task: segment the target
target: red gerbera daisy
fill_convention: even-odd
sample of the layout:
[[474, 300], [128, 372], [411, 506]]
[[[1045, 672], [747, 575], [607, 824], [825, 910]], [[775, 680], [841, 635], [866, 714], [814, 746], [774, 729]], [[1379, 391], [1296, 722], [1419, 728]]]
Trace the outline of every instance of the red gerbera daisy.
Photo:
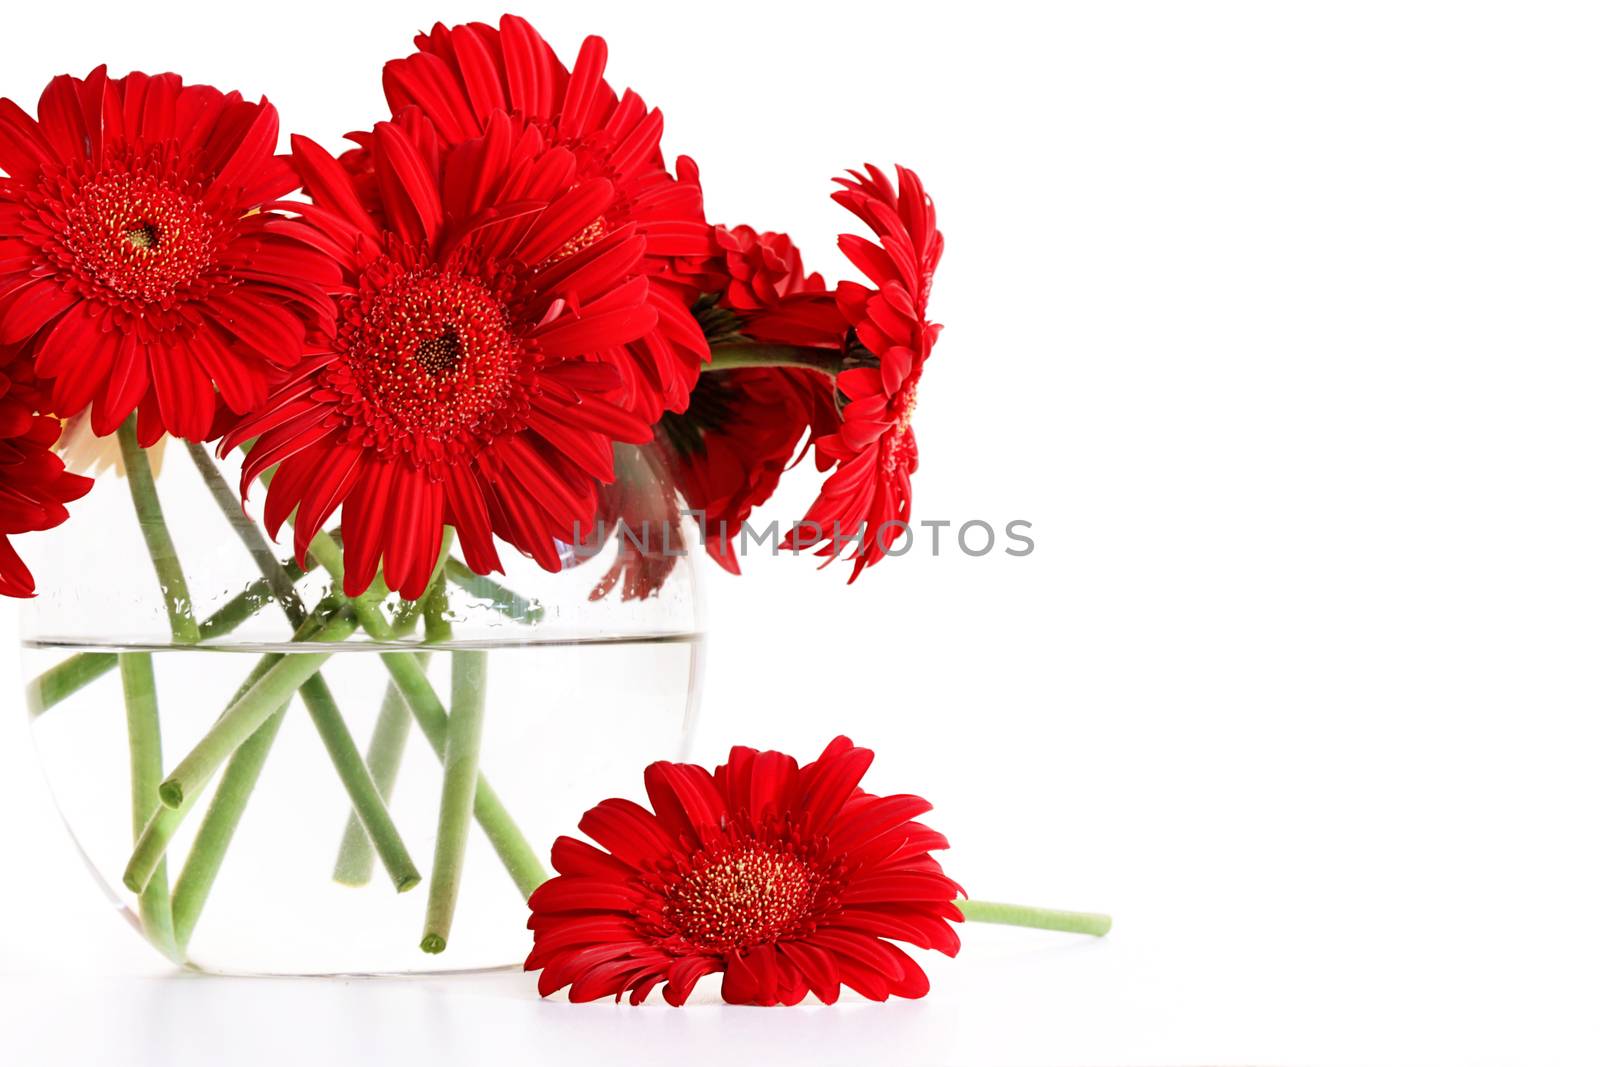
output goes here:
[[826, 432], [837, 425], [832, 383], [823, 375], [793, 368], [751, 367], [706, 373], [697, 384], [687, 413], [664, 415], [656, 433], [670, 456], [677, 486], [704, 526], [705, 547], [714, 560], [731, 573], [740, 573], [735, 543], [754, 508], [769, 499], [809, 433]]
[[[663, 415], [656, 434], [670, 458], [676, 482], [690, 508], [700, 513], [708, 553], [730, 573], [740, 573], [734, 542], [752, 511], [771, 496], [808, 434], [825, 434], [838, 427], [832, 380], [820, 373], [791, 367], [746, 367], [704, 373], [697, 383], [686, 413]], [[822, 295], [837, 327], [819, 343], [842, 343], [846, 328], [820, 274], [806, 275], [799, 252], [787, 234], [758, 232], [749, 226], [715, 229], [716, 253], [693, 264], [707, 292], [719, 293], [714, 306], [702, 305], [698, 313], [708, 335], [749, 342], [796, 343], [787, 318], [773, 318], [775, 309], [804, 294]]]
[[866, 567], [879, 561], [907, 528], [911, 502], [910, 476], [917, 468], [917, 450], [911, 422], [922, 370], [941, 329], [927, 321], [927, 306], [933, 274], [943, 250], [943, 238], [936, 226], [934, 207], [914, 172], [898, 167], [899, 188], [881, 171], [869, 165], [865, 175], [853, 171], [833, 198], [863, 220], [878, 239], [877, 244], [855, 235], [841, 235], [839, 246], [876, 286], [875, 290], [847, 281], [837, 287], [836, 303], [856, 342], [875, 359], [875, 366], [852, 366], [837, 377], [838, 388], [847, 401], [839, 431], [817, 438], [819, 455], [838, 464], [804, 519], [808, 532], [820, 530], [820, 543], [793, 530], [784, 544], [790, 548], [819, 545], [817, 553], [837, 557], [853, 543], [851, 581]]
[[37, 399], [30, 388], [10, 376], [28, 374], [25, 365], [8, 368], [0, 377], [0, 595], [28, 598], [34, 594], [34, 578], [11, 544], [10, 535], [53, 528], [68, 518], [64, 505], [83, 496], [92, 486], [92, 479], [67, 472], [63, 461], [50, 449], [60, 435], [61, 423], [56, 419], [35, 414]]
[[300, 374], [224, 438], [224, 450], [259, 434], [244, 469], [244, 485], [277, 463], [263, 516], [272, 534], [296, 507], [295, 550], [303, 562], [311, 538], [341, 503], [347, 594], [359, 594], [371, 584], [381, 556], [386, 583], [407, 598], [421, 596], [439, 551], [443, 526], [455, 527], [469, 567], [482, 574], [501, 569], [493, 537], [498, 536], [552, 571], [563, 565], [556, 542], [586, 535], [597, 511], [596, 480], [611, 480], [613, 440], [647, 441], [648, 426], [605, 398], [618, 384], [615, 369], [585, 358], [597, 350], [635, 340], [656, 323], [638, 269], [644, 241], [629, 224], [595, 234], [590, 223], [615, 196], [606, 180], [578, 181], [573, 153], [545, 145], [539, 132], [502, 116], [487, 123], [482, 137], [442, 145], [428, 123], [413, 115], [375, 127], [369, 158], [380, 204], [364, 207], [349, 174], [315, 143], [297, 137], [293, 157], [314, 203], [303, 211], [345, 270], [347, 291], [338, 298], [337, 329], [328, 351], [309, 355]]
[[679, 158], [676, 176], [667, 172], [660, 147], [663, 118], [630, 89], [619, 97], [604, 78], [607, 50], [601, 37], [586, 38], [570, 73], [537, 32], [525, 20], [506, 14], [497, 29], [480, 22], [448, 28], [440, 24], [416, 38], [417, 52], [386, 64], [382, 82], [394, 112], [415, 106], [430, 120], [446, 143], [479, 137], [492, 116], [506, 113], [537, 130], [548, 144], [569, 150], [577, 159], [577, 179], [608, 179], [615, 194], [587, 223], [586, 236], [598, 236], [631, 224], [643, 238], [651, 280], [647, 299], [659, 316], [656, 328], [635, 341], [601, 354], [623, 374], [619, 395], [624, 405], [651, 423], [665, 410], [682, 411], [709, 349], [690, 311], [699, 292], [673, 272], [677, 257], [709, 254], [711, 235], [704, 218], [697, 170], [688, 158]]
[[720, 292], [719, 305], [736, 311], [752, 311], [765, 309], [796, 293], [825, 291], [826, 286], [821, 274], [806, 275], [799, 250], [787, 234], [757, 231], [746, 224], [734, 227], [717, 226], [713, 232], [717, 251], [701, 270], [715, 280], [704, 286], [706, 292]]
[[260, 405], [276, 369], [295, 364], [304, 352], [307, 323], [324, 324], [332, 312], [325, 288], [339, 279], [328, 258], [297, 239], [297, 225], [261, 208], [298, 185], [289, 165], [274, 155], [279, 123], [274, 108], [202, 85], [186, 85], [174, 74], [107, 79], [102, 66], [85, 79], [58, 76], [41, 95], [37, 122], [10, 100], [0, 100], [0, 165], [9, 176], [0, 189], [0, 344], [29, 346], [39, 376], [51, 380], [49, 405], [64, 418], [91, 405], [94, 433], [108, 435], [137, 408], [141, 443], [150, 444], [165, 431], [200, 440], [212, 427], [217, 395], [236, 413]]
[[[735, 543], [751, 511], [769, 498], [807, 433], [830, 433], [838, 423], [832, 380], [822, 374], [788, 367], [749, 367], [701, 374], [685, 413], [663, 412], [655, 435], [669, 466], [670, 480], [630, 489], [620, 481], [601, 497], [606, 532], [618, 534], [617, 558], [590, 595], [598, 601], [620, 586], [624, 600], [647, 598], [661, 590], [685, 550], [676, 524], [647, 517], [676, 515], [675, 488], [701, 526], [704, 548], [728, 572], [740, 573]], [[719, 295], [702, 300], [695, 311], [708, 337], [789, 343], [768, 333], [764, 317], [769, 308], [799, 293], [824, 291], [822, 276], [805, 274], [799, 253], [787, 235], [717, 226], [715, 254], [683, 258], [679, 266], [705, 292]], [[847, 330], [830, 294], [825, 294], [830, 313], [838, 325], [830, 336], [840, 344]]]
[[840, 736], [804, 768], [788, 755], [736, 747], [714, 774], [696, 765], [655, 763], [644, 774], [653, 811], [626, 800], [608, 799], [586, 813], [579, 826], [601, 849], [567, 836], [556, 840], [551, 858], [560, 875], [541, 885], [530, 898], [534, 944], [525, 969], [538, 971], [541, 996], [569, 986], [573, 1002], [613, 996], [639, 1005], [659, 983], [669, 1004], [682, 1005], [702, 976], [723, 972], [722, 997], [733, 1004], [796, 1005], [810, 992], [833, 1004], [843, 984], [873, 1000], [923, 996], [929, 985], [920, 966], [891, 940], [955, 955], [960, 943], [950, 923], [963, 921], [954, 899], [962, 892], [929, 853], [949, 846], [944, 836], [913, 820], [932, 806], [915, 795], [875, 796], [858, 788], [873, 755]]

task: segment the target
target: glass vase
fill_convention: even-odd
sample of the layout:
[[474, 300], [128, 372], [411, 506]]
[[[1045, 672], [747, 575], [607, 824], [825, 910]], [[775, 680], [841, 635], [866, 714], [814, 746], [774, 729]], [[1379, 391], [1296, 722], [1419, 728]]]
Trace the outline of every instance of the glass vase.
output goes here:
[[[40, 594], [23, 609], [23, 668], [34, 742], [59, 810], [88, 867], [136, 929], [177, 964], [225, 974], [422, 973], [520, 964], [528, 949], [526, 896], [547, 871], [549, 846], [601, 798], [632, 790], [648, 761], [683, 758], [694, 724], [702, 665], [703, 608], [677, 497], [652, 449], [618, 448], [618, 483], [603, 492], [602, 520], [626, 519], [626, 530], [561, 547], [566, 566], [554, 574], [499, 543], [505, 574], [475, 576], [447, 543], [427, 595], [412, 603], [379, 589], [349, 601], [315, 549], [303, 572], [290, 557], [288, 527], [276, 545], [237, 502], [239, 459], [221, 463], [206, 450], [169, 440], [147, 451], [68, 433], [68, 464], [96, 476], [95, 488], [31, 554]], [[174, 637], [173, 601], [198, 624], [199, 639]], [[337, 558], [336, 521], [319, 547]]]

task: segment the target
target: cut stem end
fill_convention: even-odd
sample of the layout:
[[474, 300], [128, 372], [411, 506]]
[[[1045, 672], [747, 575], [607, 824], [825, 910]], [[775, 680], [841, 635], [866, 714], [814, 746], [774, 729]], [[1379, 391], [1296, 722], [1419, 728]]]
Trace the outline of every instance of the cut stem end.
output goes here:
[[969, 921], [1081, 934], [1097, 937], [1104, 937], [1112, 929], [1112, 917], [1098, 913], [1079, 912], [986, 901], [960, 900], [957, 905]]

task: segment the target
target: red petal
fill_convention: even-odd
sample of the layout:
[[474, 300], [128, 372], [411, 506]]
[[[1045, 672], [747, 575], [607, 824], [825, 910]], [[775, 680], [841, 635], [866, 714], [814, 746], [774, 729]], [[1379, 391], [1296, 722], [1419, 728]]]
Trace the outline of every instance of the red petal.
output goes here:
[[415, 144], [394, 123], [379, 123], [376, 128], [376, 149], [374, 156], [380, 194], [388, 214], [402, 236], [412, 244], [431, 244], [441, 228], [443, 219], [437, 183], [424, 162]]
[[600, 876], [628, 879], [636, 876], [637, 872], [633, 867], [583, 841], [567, 836], [560, 836], [553, 844], [551, 856], [552, 865], [561, 875]]
[[841, 891], [839, 899], [843, 903], [894, 903], [906, 901], [948, 901], [954, 899], [957, 888], [951, 880], [939, 875], [912, 873], [888, 873], [851, 880]]
[[8, 298], [3, 317], [0, 317], [0, 344], [16, 344], [28, 339], [41, 327], [49, 322], [73, 303], [72, 299], [55, 279], [47, 277], [39, 279], [15, 292]]
[[828, 830], [841, 806], [860, 783], [873, 759], [871, 750], [850, 746], [847, 739], [839, 739], [829, 746], [822, 756], [803, 773], [804, 795], [801, 804], [808, 816], [810, 829], [820, 833]]
[[540, 885], [531, 896], [529, 906], [533, 911], [558, 912], [613, 909], [630, 912], [639, 900], [638, 893], [626, 884], [609, 878], [579, 877], [564, 874]]
[[579, 829], [621, 861], [635, 868], [649, 869], [660, 859], [675, 850], [674, 841], [665, 834], [653, 815], [641, 806], [631, 801], [613, 798], [604, 801], [587, 812], [579, 822]]
[[266, 359], [283, 366], [291, 366], [300, 360], [305, 350], [305, 330], [302, 321], [285, 307], [259, 299], [253, 299], [246, 293], [237, 290], [212, 300], [206, 308], [214, 322], [248, 348]]
[[701, 977], [725, 969], [722, 961], [711, 957], [691, 956], [675, 960], [668, 969], [668, 983], [663, 992], [664, 999], [673, 1006], [683, 1006]]
[[201, 441], [210, 433], [215, 413], [216, 392], [211, 380], [191, 353], [188, 344], [174, 343], [164, 349], [152, 352], [149, 361], [149, 370], [162, 411], [163, 423], [169, 432], [191, 441]]
[[705, 843], [712, 839], [721, 826], [727, 813], [722, 798], [716, 789], [711, 775], [702, 766], [663, 762], [652, 763], [646, 770], [644, 776], [646, 790], [661, 828], [672, 839], [684, 838], [697, 843]]
[[291, 139], [294, 163], [308, 193], [316, 204], [337, 212], [340, 217], [375, 239], [379, 237], [379, 231], [361, 202], [347, 171], [337, 163], [329, 153], [312, 139], [295, 134]]
[[150, 383], [150, 370], [145, 345], [132, 332], [120, 337], [110, 374], [91, 412], [91, 427], [97, 436], [107, 436], [115, 432], [144, 398]]
[[840, 981], [839, 972], [834, 956], [802, 942], [783, 942], [778, 945], [778, 951], [790, 960], [805, 979], [812, 990], [824, 1004], [834, 1004], [840, 995]]

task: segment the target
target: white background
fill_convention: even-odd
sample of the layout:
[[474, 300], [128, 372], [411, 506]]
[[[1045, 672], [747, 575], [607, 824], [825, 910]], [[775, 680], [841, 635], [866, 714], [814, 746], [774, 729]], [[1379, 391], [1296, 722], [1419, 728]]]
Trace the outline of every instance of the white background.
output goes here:
[[[831, 243], [847, 216], [825, 199], [831, 174], [865, 159], [918, 167], [937, 202], [950, 249], [935, 288], [934, 314], [948, 325], [920, 391], [918, 517], [1033, 521], [1038, 550], [1026, 559], [912, 552], [855, 583], [796, 559], [750, 561], [745, 578], [713, 580], [714, 646], [698, 755], [710, 762], [732, 742], [811, 752], [842, 730], [881, 753], [868, 787], [927, 794], [954, 845], [947, 867], [976, 896], [1112, 911], [1119, 925], [1106, 942], [970, 927], [959, 959], [927, 961], [935, 989], [923, 1003], [773, 1010], [542, 1004], [524, 975], [400, 982], [255, 981], [171, 976], [103, 904], [54, 821], [18, 710], [0, 719], [0, 917], [0, 1059], [186, 1063], [315, 1062], [443, 1057], [590, 1062], [1594, 1063], [1599, 1054], [1600, 873], [1595, 860], [1600, 626], [1600, 375], [1595, 294], [1600, 283], [1600, 28], [1585, 8], [1537, 4], [1328, 4], [872, 5], [855, 3], [548, 4], [526, 12], [568, 59], [586, 31], [611, 40], [612, 75], [666, 110], [668, 150], [696, 155], [714, 219], [789, 230], [831, 278], [845, 266]], [[378, 67], [432, 19], [494, 18], [496, 7], [405, 0], [384, 4], [27, 4], [8, 9], [0, 90], [30, 106], [49, 75], [106, 60], [272, 95], [289, 127], [330, 141], [381, 116]], [[795, 519], [815, 486], [788, 488], [770, 515]]]

